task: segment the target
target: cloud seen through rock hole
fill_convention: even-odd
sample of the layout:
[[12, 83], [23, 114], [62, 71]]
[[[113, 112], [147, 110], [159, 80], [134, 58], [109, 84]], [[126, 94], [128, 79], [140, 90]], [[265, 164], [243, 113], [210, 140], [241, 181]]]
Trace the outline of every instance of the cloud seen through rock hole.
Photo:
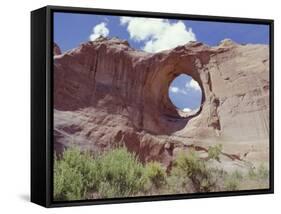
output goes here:
[[201, 87], [199, 85], [191, 76], [185, 74], [181, 74], [173, 80], [169, 88], [169, 96], [172, 103], [178, 108], [185, 112], [189, 112], [199, 108], [201, 103], [202, 95]]

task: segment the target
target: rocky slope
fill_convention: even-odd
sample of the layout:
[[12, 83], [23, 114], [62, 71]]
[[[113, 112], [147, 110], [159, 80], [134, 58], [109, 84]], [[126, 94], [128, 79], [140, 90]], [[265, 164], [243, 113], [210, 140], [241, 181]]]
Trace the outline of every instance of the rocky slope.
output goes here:
[[[100, 37], [93, 42], [87, 42], [74, 49], [62, 54], [58, 46], [54, 45], [54, 122], [55, 148], [58, 153], [65, 147], [76, 144], [82, 148], [94, 151], [105, 150], [118, 145], [125, 145], [129, 151], [137, 153], [142, 161], [158, 160], [167, 166], [179, 150], [187, 149], [193, 146], [203, 153], [211, 145], [222, 143], [224, 152], [249, 161], [258, 162], [268, 160], [269, 116], [269, 49], [268, 45], [237, 44], [230, 40], [224, 40], [218, 46], [210, 47], [198, 42], [193, 42], [163, 52], [152, 54], [136, 50], [130, 47], [128, 42], [114, 38], [109, 39]], [[174, 107], [168, 96], [169, 85], [176, 76], [184, 73], [190, 75], [198, 82], [202, 90], [202, 105], [195, 115], [184, 116]]]

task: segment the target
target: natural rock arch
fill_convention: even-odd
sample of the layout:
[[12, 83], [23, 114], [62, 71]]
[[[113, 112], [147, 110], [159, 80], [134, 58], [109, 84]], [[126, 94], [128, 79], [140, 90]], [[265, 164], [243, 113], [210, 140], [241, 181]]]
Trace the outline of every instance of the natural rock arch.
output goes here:
[[[198, 42], [194, 42], [169, 50], [154, 54], [135, 50], [129, 46], [128, 42], [114, 38], [100, 38], [92, 42], [88, 42], [68, 52], [54, 56], [54, 88], [55, 128], [68, 130], [71, 136], [79, 136], [79, 140], [84, 139], [83, 145], [94, 150], [97, 146], [103, 148], [120, 141], [137, 153], [143, 152], [143, 159], [148, 152], [150, 157], [159, 157], [166, 152], [164, 145], [203, 143], [207, 140], [216, 142], [233, 140], [238, 141], [256, 142], [257, 139], [268, 139], [269, 116], [269, 53], [268, 45], [239, 45], [229, 40], [223, 41], [218, 46], [210, 47]], [[168, 97], [168, 89], [171, 81], [184, 71], [198, 82], [202, 90], [202, 106], [196, 115], [186, 118], [180, 117]], [[67, 144], [68, 140], [63, 137], [57, 143]]]

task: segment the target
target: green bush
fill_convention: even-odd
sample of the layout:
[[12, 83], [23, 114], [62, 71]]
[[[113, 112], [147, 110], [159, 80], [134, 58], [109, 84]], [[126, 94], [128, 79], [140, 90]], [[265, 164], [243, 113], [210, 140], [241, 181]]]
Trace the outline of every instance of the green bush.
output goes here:
[[233, 191], [238, 190], [239, 184], [237, 179], [229, 177], [229, 179], [228, 177], [225, 181], [225, 185], [224, 183], [225, 187], [225, 190], [229, 191]]
[[225, 190], [230, 191], [234, 191], [239, 189], [239, 185], [243, 179], [243, 176], [239, 171], [235, 170], [235, 171], [231, 173], [226, 176], [225, 177], [224, 186]]
[[249, 178], [252, 179], [268, 180], [269, 178], [269, 170], [268, 168], [263, 165], [265, 164], [260, 164], [257, 168], [253, 168], [253, 167], [249, 169], [248, 174]]
[[255, 169], [252, 167], [251, 167], [248, 172], [248, 177], [251, 179], [255, 179], [257, 177]]
[[[194, 151], [190, 151], [188, 154], [180, 153], [177, 157], [175, 163], [175, 165], [172, 171], [172, 174], [180, 176], [184, 176], [185, 178], [190, 179], [194, 188], [196, 192], [207, 192], [212, 191], [215, 187], [216, 182], [215, 177], [212, 173], [216, 171], [215, 170], [208, 168], [205, 161], [200, 159], [196, 154]], [[187, 180], [183, 185], [187, 184], [188, 182]]]
[[59, 164], [56, 160], [54, 171], [55, 176], [54, 177], [54, 198], [57, 200], [77, 200], [82, 198], [83, 196], [83, 187], [82, 176], [79, 172], [74, 169], [69, 167], [65, 162], [59, 162]]
[[237, 180], [240, 181], [244, 178], [243, 177], [242, 173], [237, 170], [233, 171], [235, 172], [232, 172], [231, 176]]
[[64, 154], [63, 159], [70, 167], [75, 169], [79, 172], [80, 172], [82, 176], [83, 184], [86, 187], [96, 187], [98, 183], [98, 179], [99, 174], [98, 173], [99, 169], [99, 165], [98, 163], [89, 152], [82, 152], [78, 149], [76, 148], [72, 148], [67, 150]]
[[145, 182], [144, 175], [144, 168], [137, 160], [134, 155], [129, 153], [126, 149], [116, 149], [98, 157], [94, 158], [88, 153], [85, 153], [76, 148], [70, 148], [63, 152], [61, 159], [55, 158], [54, 169], [54, 198], [57, 200], [79, 200], [86, 198], [86, 193], [90, 190], [96, 192], [99, 197], [107, 198], [112, 197], [121, 197], [134, 195], [141, 191], [144, 187]]
[[167, 193], [170, 194], [191, 193], [193, 192], [193, 186], [189, 178], [182, 174], [179, 170], [173, 169], [170, 175], [170, 176], [167, 177]]
[[134, 155], [130, 153], [125, 149], [120, 149], [112, 150], [101, 157], [99, 161], [99, 184], [98, 191], [101, 196], [105, 198], [130, 196], [136, 194], [142, 190], [144, 186], [145, 180], [143, 176], [144, 172], [143, 166], [139, 163]]
[[218, 144], [214, 146], [210, 146], [208, 149], [208, 157], [209, 159], [213, 159], [219, 161], [220, 161], [219, 155], [221, 154], [222, 150], [222, 144]]
[[159, 162], [149, 162], [145, 167], [145, 174], [144, 172], [146, 179], [147, 177], [148, 187], [150, 188], [153, 186], [157, 188], [159, 188], [163, 186], [166, 182], [166, 173], [164, 169]]
[[263, 165], [265, 164], [261, 164], [261, 166], [260, 164], [257, 170], [257, 174], [259, 178], [264, 180], [269, 179], [269, 170], [268, 168]]
[[97, 181], [97, 166], [94, 160], [89, 153], [82, 153], [79, 149], [75, 148], [71, 148], [64, 151], [60, 160], [55, 156], [54, 167], [54, 198], [57, 200], [75, 200], [84, 199], [87, 189], [93, 187]]

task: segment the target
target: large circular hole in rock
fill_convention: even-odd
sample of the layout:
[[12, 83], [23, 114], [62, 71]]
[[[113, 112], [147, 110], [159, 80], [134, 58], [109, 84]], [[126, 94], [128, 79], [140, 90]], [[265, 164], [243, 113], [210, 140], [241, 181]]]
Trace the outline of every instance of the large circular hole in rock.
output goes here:
[[202, 100], [202, 91], [197, 81], [195, 81], [191, 76], [184, 74], [180, 74], [182, 75], [177, 76], [171, 83], [169, 87], [169, 97], [171, 101], [177, 109], [180, 115], [181, 116], [185, 117], [193, 115], [197, 113], [201, 106]]

